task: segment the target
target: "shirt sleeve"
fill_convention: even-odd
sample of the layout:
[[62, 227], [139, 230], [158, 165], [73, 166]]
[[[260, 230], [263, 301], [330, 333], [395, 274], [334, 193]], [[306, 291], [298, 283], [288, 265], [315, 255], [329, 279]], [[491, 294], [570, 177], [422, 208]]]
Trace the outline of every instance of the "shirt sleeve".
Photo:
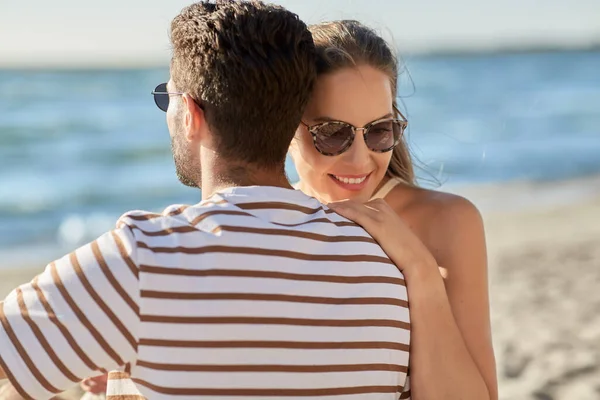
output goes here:
[[56, 394], [75, 385], [86, 377], [120, 368], [128, 364], [135, 364], [138, 344], [140, 290], [139, 285], [139, 269], [136, 263], [136, 242], [132, 231], [126, 224], [48, 265], [45, 271], [31, 281], [12, 291], [0, 306], [0, 365], [13, 385], [24, 398], [40, 399], [51, 398]]

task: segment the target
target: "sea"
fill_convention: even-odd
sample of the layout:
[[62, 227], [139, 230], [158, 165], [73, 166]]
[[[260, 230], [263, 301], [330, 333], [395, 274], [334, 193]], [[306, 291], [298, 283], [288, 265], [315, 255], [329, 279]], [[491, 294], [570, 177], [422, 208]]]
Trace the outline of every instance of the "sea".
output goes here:
[[[151, 69], [61, 70], [0, 70], [0, 268], [10, 268], [63, 254], [111, 229], [120, 215], [131, 209], [160, 210], [169, 204], [194, 203], [200, 201], [200, 191], [184, 187], [176, 178], [164, 113], [155, 106], [150, 92], [157, 84], [168, 80], [168, 68]], [[578, 179], [600, 174], [600, 51], [557, 51], [490, 54], [407, 56], [399, 78], [399, 103], [409, 120], [408, 141], [416, 160], [420, 182], [426, 187], [443, 188], [447, 185], [501, 184], [514, 181], [549, 182]], [[298, 178], [289, 159], [288, 173], [292, 182]]]

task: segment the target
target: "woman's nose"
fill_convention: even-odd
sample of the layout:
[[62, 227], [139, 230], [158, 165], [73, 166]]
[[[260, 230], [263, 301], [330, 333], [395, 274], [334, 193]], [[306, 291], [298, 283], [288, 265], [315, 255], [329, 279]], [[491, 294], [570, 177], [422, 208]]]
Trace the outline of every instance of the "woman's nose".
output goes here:
[[364, 135], [365, 128], [355, 128], [355, 136], [353, 142], [351, 146], [345, 154], [349, 161], [354, 165], [366, 164], [368, 160], [370, 151], [366, 145]]

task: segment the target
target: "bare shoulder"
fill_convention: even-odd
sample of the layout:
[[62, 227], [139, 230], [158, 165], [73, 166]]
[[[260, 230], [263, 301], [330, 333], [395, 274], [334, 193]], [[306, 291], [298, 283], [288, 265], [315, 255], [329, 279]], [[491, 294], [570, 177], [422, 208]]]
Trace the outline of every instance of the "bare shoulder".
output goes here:
[[421, 206], [425, 208], [432, 219], [430, 223], [438, 229], [450, 224], [449, 228], [463, 228], [475, 224], [480, 224], [482, 220], [481, 214], [475, 205], [469, 200], [459, 195], [450, 193], [432, 190], [422, 189], [421, 199], [415, 199]]
[[404, 186], [397, 186], [389, 195], [388, 202], [409, 225], [429, 249], [440, 264], [444, 262], [452, 252], [468, 243], [479, 246], [485, 245], [483, 222], [481, 214], [475, 205], [467, 199], [455, 194], [434, 190]]
[[460, 227], [471, 224], [476, 224], [481, 222], [481, 214], [475, 205], [469, 200], [459, 195], [430, 189], [410, 187], [406, 186], [398, 186], [390, 193], [386, 199], [391, 206], [402, 216], [407, 217], [417, 216], [420, 221], [428, 225], [439, 228], [445, 225], [450, 224]]

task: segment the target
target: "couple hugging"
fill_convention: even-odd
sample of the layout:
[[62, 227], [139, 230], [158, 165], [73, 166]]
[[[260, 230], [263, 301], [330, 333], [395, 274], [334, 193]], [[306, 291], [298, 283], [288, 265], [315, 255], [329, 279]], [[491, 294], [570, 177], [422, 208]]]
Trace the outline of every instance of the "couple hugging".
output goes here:
[[[203, 189], [200, 204], [168, 206], [161, 214], [139, 211], [126, 212], [109, 233], [51, 263], [35, 279], [13, 290], [0, 305], [0, 377], [8, 377], [15, 398], [45, 399], [81, 382], [88, 392], [105, 392], [108, 399], [409, 399], [497, 399], [494, 357], [491, 342], [484, 231], [479, 211], [462, 197], [420, 188], [416, 183], [404, 133], [408, 122], [396, 106], [398, 62], [391, 48], [371, 29], [356, 21], [338, 21], [308, 26], [284, 8], [255, 1], [203, 1], [186, 7], [171, 23], [172, 56], [169, 82], [158, 85], [153, 92], [156, 105], [165, 112], [177, 174], [182, 183]], [[283, 167], [289, 151], [301, 180], [295, 189], [289, 183]]]

